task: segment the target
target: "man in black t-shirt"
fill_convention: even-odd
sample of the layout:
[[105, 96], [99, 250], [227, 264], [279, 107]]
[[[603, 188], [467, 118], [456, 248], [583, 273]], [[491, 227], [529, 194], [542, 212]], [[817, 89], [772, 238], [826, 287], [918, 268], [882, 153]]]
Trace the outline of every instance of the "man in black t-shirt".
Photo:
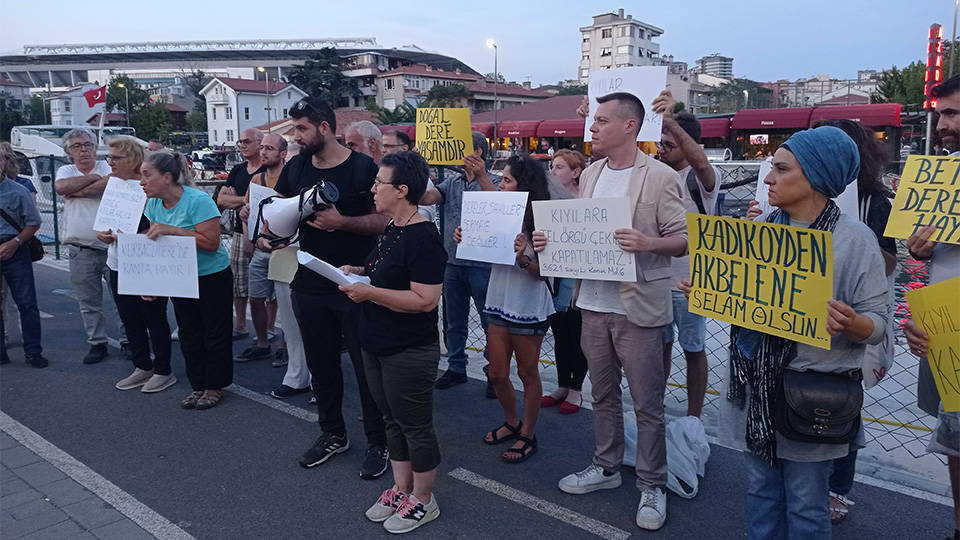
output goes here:
[[231, 267], [233, 278], [233, 291], [235, 315], [233, 338], [239, 339], [247, 336], [246, 323], [246, 316], [248, 296], [248, 269], [250, 260], [243, 250], [243, 242], [242, 221], [239, 216], [239, 211], [246, 202], [246, 194], [251, 178], [262, 171], [259, 148], [263, 135], [258, 129], [249, 129], [242, 132], [236, 147], [247, 161], [233, 167], [224, 186], [217, 195], [217, 204], [222, 209], [232, 209], [236, 211], [234, 230], [230, 251]]
[[[304, 98], [290, 109], [295, 141], [300, 145], [300, 152], [286, 164], [275, 187], [280, 196], [292, 197], [322, 181], [334, 184], [339, 189], [339, 202], [318, 212], [300, 226], [300, 249], [336, 267], [345, 265], [360, 266], [375, 245], [377, 236], [384, 232], [388, 218], [375, 212], [371, 190], [378, 168], [371, 158], [341, 146], [335, 138], [336, 120], [332, 109], [319, 98]], [[293, 308], [300, 327], [318, 410], [322, 434], [300, 460], [301, 466], [312, 467], [323, 463], [335, 454], [345, 452], [349, 446], [342, 410], [343, 386], [341, 367], [341, 343], [345, 344], [353, 365], [358, 384], [368, 445], [361, 471], [362, 478], [376, 478], [385, 472], [389, 462], [383, 420], [367, 386], [358, 337], [360, 306], [354, 303], [332, 282], [301, 265], [291, 283]], [[262, 237], [257, 245], [267, 251], [284, 246], [271, 247]]]

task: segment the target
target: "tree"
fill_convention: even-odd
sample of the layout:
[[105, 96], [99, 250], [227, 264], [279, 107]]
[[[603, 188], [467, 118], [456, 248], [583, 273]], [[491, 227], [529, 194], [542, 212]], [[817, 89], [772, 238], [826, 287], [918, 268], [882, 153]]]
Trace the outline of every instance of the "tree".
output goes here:
[[197, 132], [203, 132], [207, 131], [207, 118], [206, 113], [194, 110], [187, 114], [186, 121], [190, 131]]
[[51, 118], [49, 101], [45, 100], [41, 97], [37, 96], [33, 96], [29, 104], [29, 124], [45, 124], [49, 122]]
[[[108, 85], [107, 92], [106, 111], [110, 111], [119, 109], [125, 112], [127, 116], [127, 123], [129, 124], [136, 119], [137, 114], [143, 109], [150, 105], [150, 101], [149, 94], [144, 90], [133, 80], [125, 75], [121, 74], [114, 77]], [[129, 100], [129, 112], [127, 109], [128, 98]], [[121, 84], [125, 85], [122, 87], [118, 86]]]
[[423, 107], [446, 107], [450, 108], [463, 107], [467, 107], [467, 102], [472, 95], [467, 87], [458, 83], [448, 85], [442, 85], [438, 84], [431, 87], [427, 94], [425, 101], [419, 106]]
[[182, 74], [184, 82], [190, 91], [195, 100], [193, 110], [202, 114], [204, 118], [204, 126], [206, 123], [206, 103], [202, 96], [200, 96], [200, 91], [212, 78], [203, 71], [199, 69], [194, 69], [187, 73]]
[[923, 93], [925, 66], [924, 62], [916, 61], [901, 69], [893, 66], [888, 70], [884, 70], [876, 91], [871, 96], [871, 101], [875, 103], [889, 102], [904, 105], [920, 105], [924, 98]]
[[741, 109], [754, 108], [764, 108], [772, 106], [772, 90], [761, 86], [755, 81], [747, 79], [734, 79], [719, 86], [714, 93], [717, 112], [735, 112]]
[[674, 111], [673, 109], [674, 114], [680, 113], [680, 112], [684, 111], [685, 107], [685, 103], [681, 101], [677, 101], [674, 106]]
[[319, 50], [312, 59], [308, 59], [301, 65], [295, 66], [289, 71], [288, 80], [311, 96], [320, 98], [334, 107], [349, 106], [351, 98], [358, 98], [362, 96], [357, 79], [345, 76], [342, 72], [342, 62], [335, 49], [327, 47]]
[[404, 102], [392, 110], [376, 105], [376, 103], [368, 100], [366, 108], [376, 114], [378, 123], [383, 125], [414, 122], [416, 118], [416, 108], [408, 103]]
[[574, 85], [564, 86], [559, 89], [557, 95], [561, 96], [576, 95], [588, 95], [588, 85], [584, 84], [585, 85]]
[[14, 106], [15, 101], [19, 104], [18, 100], [14, 100], [12, 95], [0, 92], [0, 140], [4, 140], [9, 141], [10, 131], [14, 126], [26, 124], [25, 120], [22, 113], [22, 107], [19, 105]]
[[166, 139], [171, 129], [172, 125], [171, 115], [164, 104], [160, 103], [150, 103], [138, 110], [133, 118], [138, 137], [145, 140], [156, 140], [161, 141]]
[[501, 84], [506, 82], [505, 78], [502, 73], [495, 74], [492, 72], [484, 75], [485, 79], [491, 81], [495, 80]]

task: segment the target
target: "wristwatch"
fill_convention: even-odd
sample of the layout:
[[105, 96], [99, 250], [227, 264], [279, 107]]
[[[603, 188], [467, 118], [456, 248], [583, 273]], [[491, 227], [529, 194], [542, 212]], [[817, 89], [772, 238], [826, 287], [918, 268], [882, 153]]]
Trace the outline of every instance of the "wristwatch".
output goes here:
[[22, 241], [19, 239], [20, 238], [16, 236], [12, 238], [19, 244], [17, 245], [22, 245]]
[[521, 255], [517, 263], [520, 269], [526, 269], [531, 263], [531, 259], [525, 255]]

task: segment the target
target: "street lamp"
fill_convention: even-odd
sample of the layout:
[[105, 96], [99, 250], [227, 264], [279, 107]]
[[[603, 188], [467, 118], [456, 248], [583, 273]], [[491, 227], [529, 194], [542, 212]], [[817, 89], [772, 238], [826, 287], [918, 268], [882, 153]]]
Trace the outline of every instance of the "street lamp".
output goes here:
[[743, 90], [743, 94], [745, 99], [744, 109], [748, 108], [749, 100], [749, 91], [747, 90]]
[[47, 102], [45, 98], [39, 93], [38, 93], [34, 96], [42, 100], [41, 101], [44, 121], [44, 125], [48, 123], [47, 118], [46, 106]]
[[[125, 98], [126, 106], [125, 110], [126, 114], [126, 118], [128, 126], [131, 126], [130, 113], [129, 100], [129, 96], [128, 89], [123, 82], [118, 82], [117, 86], [125, 90]], [[106, 110], [104, 110], [104, 115], [106, 115]]]
[[270, 113], [271, 109], [270, 104], [269, 79], [269, 74], [263, 66], [258, 66], [257, 71], [264, 74], [265, 78], [265, 88], [267, 104], [266, 109], [266, 117], [267, 121], [268, 133], [272, 132], [271, 131], [270, 120]]
[[494, 60], [495, 62], [494, 77], [494, 140], [495, 152], [499, 150], [498, 127], [498, 84], [499, 80], [498, 67], [498, 44], [492, 39], [488, 39], [486, 42], [487, 47], [494, 49]]

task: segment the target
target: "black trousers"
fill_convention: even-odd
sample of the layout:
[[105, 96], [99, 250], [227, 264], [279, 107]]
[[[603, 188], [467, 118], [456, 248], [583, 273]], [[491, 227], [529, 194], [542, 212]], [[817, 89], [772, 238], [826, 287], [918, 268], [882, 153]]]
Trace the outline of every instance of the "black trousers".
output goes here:
[[587, 362], [581, 347], [581, 332], [582, 316], [579, 310], [570, 309], [566, 311], [553, 313], [549, 319], [555, 342], [555, 357], [558, 376], [558, 386], [580, 391], [588, 370]]
[[355, 372], [363, 414], [363, 422], [368, 444], [386, 447], [386, 436], [383, 418], [370, 392], [364, 370], [359, 338], [360, 307], [339, 291], [323, 294], [314, 294], [293, 290], [292, 295], [293, 309], [300, 328], [306, 356], [307, 365], [311, 375], [313, 391], [316, 398], [320, 425], [324, 433], [345, 437], [346, 427], [342, 412], [344, 388], [341, 364], [341, 345], [345, 344]]
[[233, 375], [232, 334], [233, 279], [229, 267], [219, 272], [199, 277], [199, 299], [172, 298], [179, 329], [179, 338], [189, 380], [194, 391], [219, 390], [231, 384]]
[[[133, 358], [133, 363], [136, 368], [153, 372], [159, 375], [171, 375], [171, 332], [167, 318], [168, 297], [158, 297], [152, 301], [145, 301], [140, 296], [130, 295], [119, 295], [118, 290], [118, 273], [110, 269], [110, 285], [120, 318], [124, 326]], [[151, 344], [154, 356], [152, 362], [150, 356]]]

